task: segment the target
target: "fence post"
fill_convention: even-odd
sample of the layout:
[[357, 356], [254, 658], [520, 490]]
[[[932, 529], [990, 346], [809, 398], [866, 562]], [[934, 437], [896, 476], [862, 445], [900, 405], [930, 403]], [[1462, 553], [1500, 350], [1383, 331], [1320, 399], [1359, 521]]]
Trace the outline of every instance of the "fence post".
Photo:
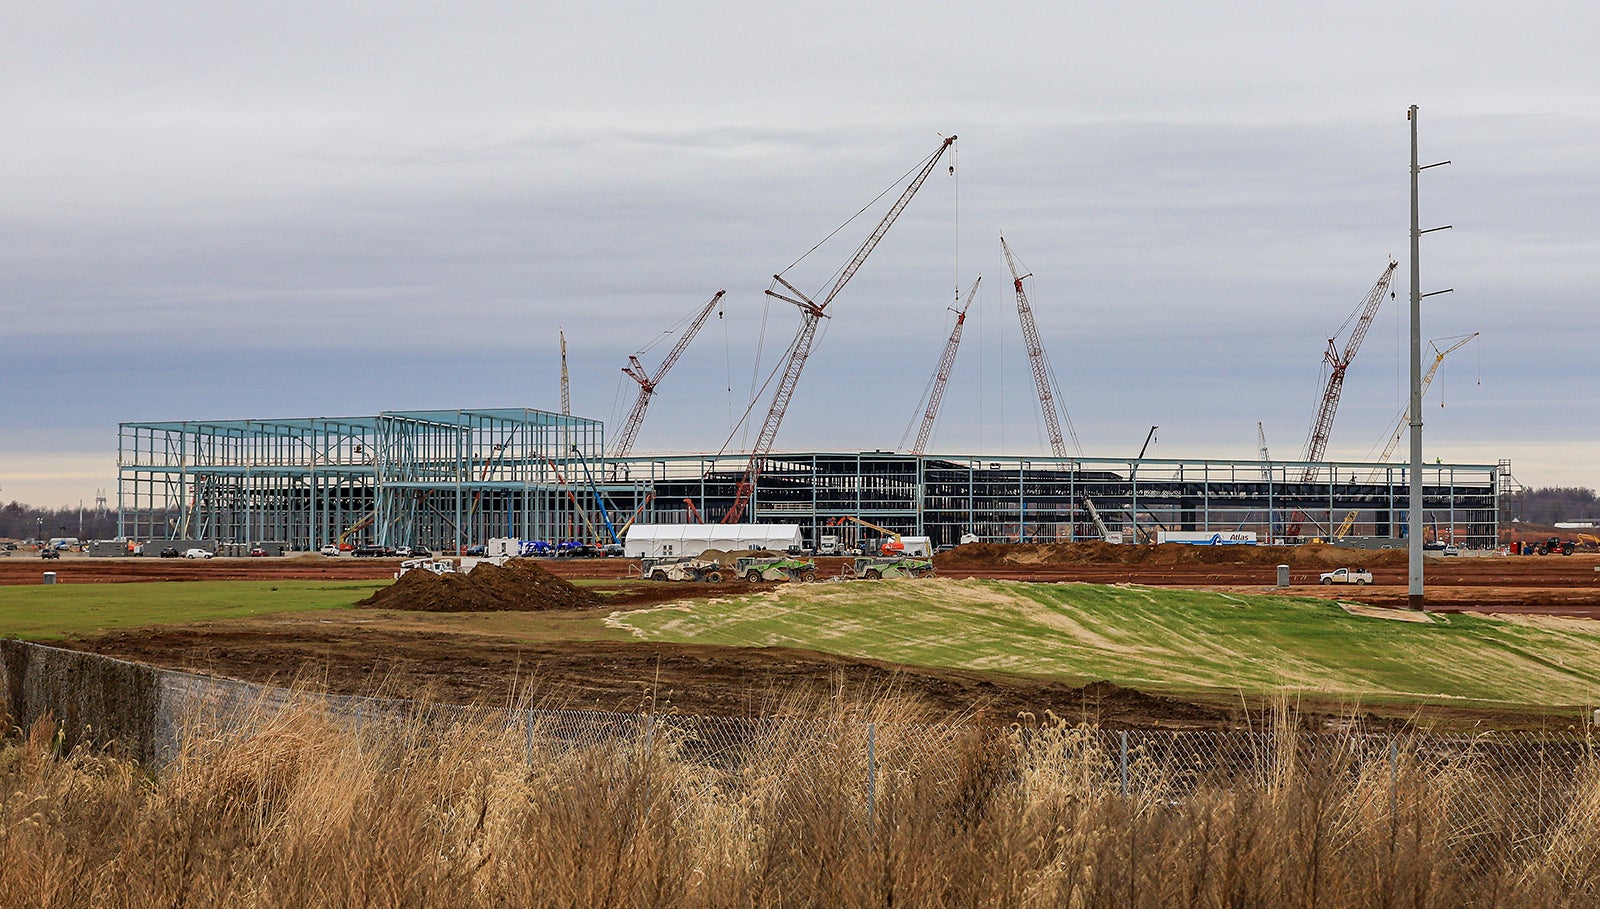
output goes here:
[[644, 755], [647, 761], [651, 755], [653, 743], [653, 731], [654, 713], [646, 715], [645, 720], [644, 741], [645, 747]]
[[1120, 749], [1119, 772], [1120, 790], [1122, 795], [1127, 796], [1129, 787], [1128, 772], [1128, 732], [1124, 729], [1120, 734]]
[[1397, 739], [1395, 735], [1391, 734], [1389, 745], [1389, 752], [1391, 776], [1391, 818], [1395, 817], [1397, 810], [1398, 751]]
[[874, 834], [875, 806], [875, 788], [876, 770], [875, 743], [875, 723], [868, 723], [868, 749], [867, 747], [868, 767], [867, 784], [869, 835]]

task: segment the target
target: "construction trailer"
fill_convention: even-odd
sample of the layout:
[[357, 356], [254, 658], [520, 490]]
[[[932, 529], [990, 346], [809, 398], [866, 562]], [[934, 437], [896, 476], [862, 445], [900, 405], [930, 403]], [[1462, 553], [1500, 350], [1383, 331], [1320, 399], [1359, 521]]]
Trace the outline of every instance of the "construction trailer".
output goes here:
[[[604, 427], [597, 421], [526, 409], [385, 412], [371, 417], [121, 424], [119, 446], [119, 536], [129, 540], [212, 539], [229, 544], [278, 539], [301, 551], [331, 544], [423, 545], [435, 552], [480, 545], [492, 538], [610, 543], [601, 513], [636, 515], [634, 526], [716, 523], [735, 506], [748, 463], [744, 453], [604, 458]], [[1285, 540], [1293, 523], [1303, 524], [1297, 540], [1326, 539], [1355, 511], [1347, 538], [1399, 538], [1405, 531], [1408, 488], [1406, 464], [1205, 459], [1077, 458], [821, 451], [772, 454], [748, 494], [745, 523], [793, 525], [800, 535], [762, 544], [814, 548], [847, 516], [908, 536], [926, 536], [936, 549], [970, 536], [985, 542], [1102, 540], [1101, 525], [1127, 542], [1154, 542], [1159, 533], [1253, 532], [1261, 544]], [[1496, 546], [1500, 505], [1514, 484], [1507, 461], [1492, 465], [1430, 464], [1423, 466], [1425, 524], [1457, 528], [1454, 541], [1463, 548]]]
[[712, 549], [728, 552], [756, 549], [784, 552], [803, 545], [800, 525], [794, 524], [636, 524], [627, 531], [624, 543], [624, 554], [630, 558], [647, 558], [695, 556]]

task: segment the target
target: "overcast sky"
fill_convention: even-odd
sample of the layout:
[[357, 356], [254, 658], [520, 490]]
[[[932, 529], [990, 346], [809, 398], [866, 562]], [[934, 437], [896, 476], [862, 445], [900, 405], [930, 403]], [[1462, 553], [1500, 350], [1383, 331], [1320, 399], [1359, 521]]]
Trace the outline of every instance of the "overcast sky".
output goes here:
[[[1159, 423], [1153, 456], [1255, 458], [1261, 420], [1274, 458], [1298, 458], [1317, 405], [1322, 350], [1394, 255], [1402, 268], [1347, 381], [1328, 456], [1370, 458], [1404, 406], [1409, 104], [1421, 106], [1422, 161], [1453, 160], [1423, 176], [1423, 226], [1455, 225], [1423, 239], [1423, 290], [1456, 289], [1425, 303], [1424, 336], [1484, 335], [1445, 361], [1425, 412], [1428, 459], [1484, 464], [1508, 457], [1523, 483], [1595, 485], [1597, 289], [1600, 285], [1600, 14], [1592, 4], [914, 3], [671, 4], [175, 3], [14, 3], [0, 32], [0, 379], [0, 498], [54, 505], [114, 492], [118, 421], [353, 415], [400, 408], [559, 407], [557, 327], [568, 333], [574, 411], [617, 426], [635, 391], [618, 370], [636, 350], [652, 369], [673, 339], [661, 333], [725, 287], [725, 305], [662, 385], [635, 449], [697, 452], [747, 444], [733, 421], [796, 327], [797, 311], [762, 296], [771, 279], [956, 133], [956, 177], [939, 168], [837, 302], [776, 443], [780, 449], [894, 449], [904, 436], [951, 326], [955, 292], [983, 276], [932, 449], [946, 452], [1029, 454], [1047, 451], [998, 239], [1002, 229], [1029, 271], [1039, 327], [1085, 455], [1128, 458]], [[807, 291], [821, 291], [883, 213], [890, 195], [785, 275]]]

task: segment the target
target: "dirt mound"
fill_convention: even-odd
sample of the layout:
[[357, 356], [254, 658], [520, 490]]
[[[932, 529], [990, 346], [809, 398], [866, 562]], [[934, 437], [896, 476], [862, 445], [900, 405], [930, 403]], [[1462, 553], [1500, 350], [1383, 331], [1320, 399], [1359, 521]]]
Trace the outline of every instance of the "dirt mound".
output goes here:
[[965, 544], [937, 555], [934, 560], [938, 568], [1001, 568], [1009, 566], [1132, 565], [1150, 566], [1208, 564], [1229, 565], [1288, 565], [1296, 567], [1317, 567], [1356, 564], [1372, 567], [1405, 566], [1407, 556], [1404, 550], [1375, 551], [1346, 549], [1326, 544], [1309, 544], [1297, 546], [1203, 546], [1183, 544], [1142, 545], [1117, 545], [1094, 541], [1053, 544]]
[[403, 575], [391, 586], [380, 590], [356, 605], [376, 608], [444, 612], [489, 611], [538, 611], [600, 608], [604, 603], [600, 597], [551, 574], [532, 561], [512, 559], [502, 567], [488, 562], [479, 563], [470, 573], [436, 575], [429, 571], [413, 570]]

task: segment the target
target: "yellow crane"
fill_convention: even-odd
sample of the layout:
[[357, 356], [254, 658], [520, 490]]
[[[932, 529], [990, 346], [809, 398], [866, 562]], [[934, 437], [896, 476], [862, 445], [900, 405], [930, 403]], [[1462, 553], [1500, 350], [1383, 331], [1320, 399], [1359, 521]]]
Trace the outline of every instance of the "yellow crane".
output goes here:
[[[1425, 394], [1445, 357], [1479, 336], [1478, 332], [1456, 338], [1454, 344], [1441, 351], [1435, 341], [1429, 341], [1436, 353], [1435, 359], [1421, 380], [1419, 397]], [[1401, 414], [1382, 453], [1376, 461], [1380, 464], [1387, 463], [1397, 447], [1409, 423], [1410, 414], [1408, 406]], [[1331, 536], [1334, 540], [1348, 536], [1358, 514], [1358, 509], [1351, 509]], [[1369, 476], [1369, 482], [1377, 481], [1381, 471], [1375, 469]]]

